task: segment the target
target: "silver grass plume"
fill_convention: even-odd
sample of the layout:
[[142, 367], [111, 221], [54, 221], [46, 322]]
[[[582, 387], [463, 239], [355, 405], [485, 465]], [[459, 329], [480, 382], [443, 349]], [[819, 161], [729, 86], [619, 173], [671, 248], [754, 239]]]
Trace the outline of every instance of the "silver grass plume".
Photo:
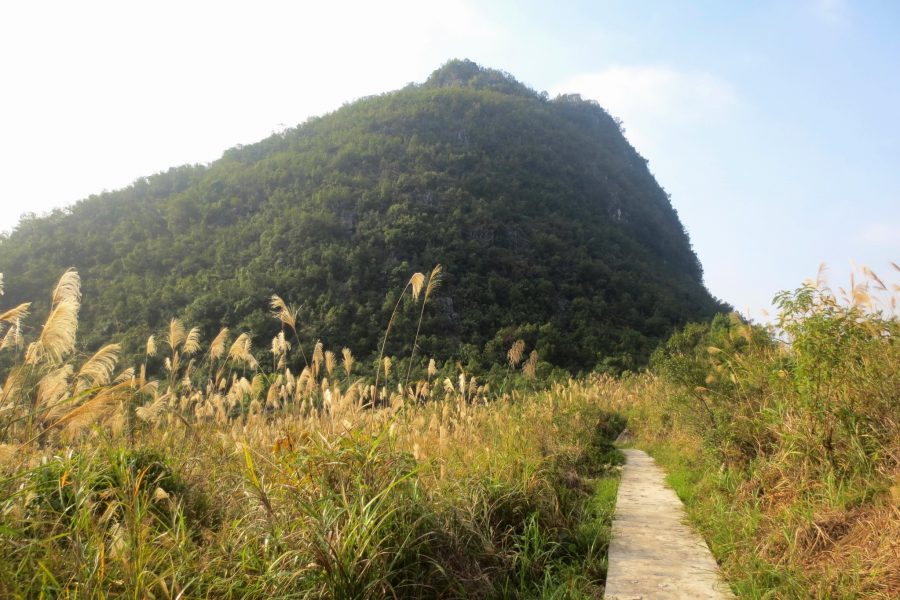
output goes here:
[[228, 353], [228, 357], [233, 361], [238, 362], [248, 362], [251, 357], [250, 351], [251, 349], [251, 341], [250, 336], [246, 333], [239, 334], [239, 336], [231, 346]]
[[136, 416], [143, 421], [155, 424], [158, 422], [159, 418], [166, 410], [168, 406], [169, 394], [165, 394], [152, 402], [137, 408], [135, 411]]
[[438, 370], [434, 359], [430, 359], [428, 366], [427, 374], [429, 380], [435, 375], [436, 375]]
[[47, 409], [52, 409], [66, 394], [68, 390], [69, 380], [75, 370], [71, 365], [67, 364], [62, 367], [50, 372], [42, 378], [38, 384], [37, 398], [35, 408], [39, 411]]
[[185, 341], [185, 330], [183, 322], [177, 318], [170, 319], [167, 335], [165, 341], [172, 351], [173, 351]]
[[289, 306], [277, 295], [273, 295], [270, 300], [270, 308], [271, 306], [273, 316], [284, 324], [289, 326], [296, 332], [296, 321], [298, 309]]
[[0, 350], [8, 348], [19, 348], [22, 344], [21, 329], [19, 321], [15, 321], [8, 329], [0, 342]]
[[46, 359], [52, 364], [59, 364], [66, 355], [74, 351], [80, 304], [76, 298], [67, 296], [54, 305], [44, 325], [38, 341], [31, 344], [26, 354], [25, 364], [34, 365]]
[[510, 367], [516, 367], [521, 361], [524, 352], [525, 344], [524, 340], [521, 339], [516, 341], [510, 349], [507, 356]]
[[329, 376], [333, 376], [333, 371], [335, 367], [335, 357], [334, 353], [330, 351], [327, 351], [324, 353], [325, 359], [326, 370]]
[[0, 314], [0, 323], [10, 323], [15, 324], [28, 316], [28, 310], [30, 306], [30, 303], [23, 303], [16, 307]]
[[121, 347], [117, 344], [111, 344], [102, 348], [83, 365], [76, 376], [76, 381], [75, 394], [78, 394], [88, 389], [108, 384], [112, 378], [112, 375], [118, 360], [118, 353]]
[[536, 374], [537, 365], [539, 356], [537, 351], [533, 350], [530, 355], [529, 358], [523, 366], [523, 372], [526, 377], [530, 378], [534, 378]]
[[424, 276], [421, 272], [417, 272], [411, 277], [410, 282], [412, 288], [412, 292], [413, 298], [417, 300], [419, 296], [423, 286], [425, 280]]
[[229, 328], [223, 328], [210, 344], [209, 353], [211, 360], [215, 360], [221, 357], [225, 352], [225, 347], [229, 333]]
[[191, 331], [187, 334], [183, 348], [183, 353], [189, 355], [196, 353], [200, 348], [200, 332], [199, 328], [195, 327], [190, 330]]
[[76, 270], [70, 269], [63, 274], [58, 283], [52, 295], [52, 304], [55, 305], [68, 299], [75, 300], [80, 307], [81, 295], [80, 287], [82, 282]]
[[[133, 381], [135, 378], [135, 370], [132, 366], [123, 371], [113, 380], [113, 384], [116, 384]], [[140, 378], [143, 379], [143, 376]]]
[[314, 350], [312, 358], [313, 363], [318, 371], [321, 365], [324, 360], [323, 345], [321, 341], [317, 341]]
[[93, 422], [109, 415], [119, 404], [126, 397], [133, 393], [131, 382], [126, 382], [105, 389], [89, 400], [78, 406], [52, 424], [47, 428], [63, 428], [72, 433], [76, 433]]
[[352, 368], [354, 361], [351, 350], [348, 348], [344, 348], [342, 351], [344, 368], [346, 372], [348, 377], [351, 375]]

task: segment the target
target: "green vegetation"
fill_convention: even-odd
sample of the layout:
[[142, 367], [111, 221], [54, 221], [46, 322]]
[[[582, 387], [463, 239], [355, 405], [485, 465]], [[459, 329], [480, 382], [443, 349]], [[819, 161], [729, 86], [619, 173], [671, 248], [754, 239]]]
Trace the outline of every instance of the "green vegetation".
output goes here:
[[653, 364], [661, 379], [646, 379], [630, 410], [629, 428], [670, 472], [670, 479], [708, 540], [736, 592], [744, 598], [896, 598], [900, 592], [900, 562], [895, 546], [900, 529], [900, 356], [896, 285], [890, 287], [865, 267], [860, 282], [853, 282], [846, 292], [831, 293], [823, 280], [777, 296], [780, 313], [775, 327], [769, 329], [745, 323], [739, 316], [717, 318], [711, 325], [691, 325], [678, 332], [654, 356]]
[[[69, 271], [53, 290], [50, 312], [38, 336], [23, 336], [20, 326], [31, 306], [22, 304], [0, 314], [0, 347], [9, 365], [0, 374], [0, 596], [6, 598], [580, 598], [594, 597], [602, 590], [621, 454], [610, 443], [624, 425], [603, 395], [618, 386], [607, 376], [553, 385], [544, 392], [492, 394], [462, 369], [456, 379], [436, 379], [433, 360], [426, 380], [401, 383], [386, 357], [379, 389], [353, 374], [353, 354], [345, 348], [342, 365], [318, 343], [299, 376], [294, 377], [287, 362], [290, 344], [282, 333], [272, 341], [273, 369], [261, 368], [251, 355], [246, 334], [226, 345], [227, 331], [202, 348], [195, 328], [189, 331], [175, 318], [159, 341], [149, 340], [145, 356], [166, 354], [166, 369], [160, 380], [145, 380], [146, 365], [118, 370], [118, 346], [108, 345], [88, 358], [73, 351], [81, 298], [79, 275]], [[435, 290], [437, 269], [429, 279], [416, 273], [408, 286], [416, 297]], [[296, 312], [275, 298], [274, 315], [290, 332]], [[521, 341], [510, 352], [509, 367], [523, 361]], [[527, 360], [523, 371], [530, 379], [536, 375], [536, 359]]]
[[[777, 296], [781, 314], [772, 328], [715, 313], [724, 308], [703, 289], [700, 267], [667, 196], [608, 113], [574, 95], [548, 99], [503, 73], [452, 60], [422, 85], [359, 101], [254, 145], [230, 150], [209, 167], [181, 167], [40, 218], [29, 218], [0, 243], [0, 262], [9, 283], [0, 318], [0, 591], [2, 597], [135, 598], [584, 598], [601, 594], [621, 455], [610, 442], [625, 424], [665, 467], [736, 592], [743, 598], [896, 598], [900, 593], [900, 328], [896, 292], [867, 268], [847, 292], [833, 293], [821, 280]], [[53, 288], [49, 302], [26, 303]]]
[[[68, 271], [54, 290], [47, 319], [38, 336], [23, 334], [19, 325], [32, 307], [23, 304], [0, 314], [4, 366], [0, 405], [0, 594], [13, 597], [133, 598], [373, 597], [576, 598], [596, 596], [602, 590], [620, 454], [610, 442], [625, 424], [663, 464], [738, 595], [745, 598], [893, 598], [900, 590], [896, 552], [900, 491], [900, 420], [896, 300], [874, 273], [839, 301], [822, 282], [779, 295], [781, 311], [776, 327], [762, 328], [734, 315], [680, 329], [652, 357], [653, 372], [615, 377], [597, 374], [563, 383], [539, 382], [537, 354], [525, 358], [525, 342], [514, 342], [507, 355], [508, 391], [493, 391], [459, 365], [457, 377], [441, 376], [432, 359], [423, 380], [395, 372], [388, 356], [380, 364], [380, 388], [354, 373], [353, 354], [345, 349], [338, 358], [317, 343], [297, 377], [290, 354], [296, 311], [276, 297], [270, 305], [284, 329], [272, 342], [271, 368], [255, 361], [246, 333], [231, 340], [226, 329], [206, 347], [175, 318], [164, 335], [148, 342], [145, 357], [166, 355], [165, 370], [157, 381], [146, 377], [146, 364], [117, 370], [119, 347], [110, 344], [87, 358], [75, 351], [81, 279]], [[437, 286], [437, 269], [430, 277], [414, 274], [403, 292], [424, 305]]]
[[[211, 340], [223, 327], [250, 332], [254, 348], [265, 348], [279, 329], [266, 315], [273, 293], [299, 307], [292, 359], [299, 361], [320, 339], [326, 348], [353, 347], [362, 359], [358, 365], [372, 376], [387, 322], [409, 273], [443, 263], [445, 280], [422, 322], [414, 373], [423, 379], [428, 357], [451, 369], [458, 360], [474, 375], [485, 375], [495, 364], [501, 376], [508, 346], [520, 338], [539, 353], [543, 372], [557, 366], [570, 372], [638, 370], [677, 325], [706, 320], [725, 309], [703, 288], [701, 268], [675, 210], [643, 160], [622, 135], [619, 123], [598, 105], [571, 94], [550, 100], [502, 72], [484, 69], [468, 61], [450, 61], [422, 84], [358, 101], [252, 145], [233, 148], [209, 166], [184, 166], [139, 180], [126, 189], [96, 195], [50, 215], [25, 219], [0, 245], [0, 270], [7, 275], [10, 303], [40, 298], [65, 270], [73, 266], [85, 279], [86, 302], [81, 315], [80, 349], [89, 353], [114, 340], [133, 359], [143, 355], [146, 337], [161, 331], [173, 315], [197, 327], [203, 340]], [[395, 320], [384, 356], [410, 358], [418, 314], [406, 298]], [[149, 359], [151, 373], [162, 368], [162, 358]]]

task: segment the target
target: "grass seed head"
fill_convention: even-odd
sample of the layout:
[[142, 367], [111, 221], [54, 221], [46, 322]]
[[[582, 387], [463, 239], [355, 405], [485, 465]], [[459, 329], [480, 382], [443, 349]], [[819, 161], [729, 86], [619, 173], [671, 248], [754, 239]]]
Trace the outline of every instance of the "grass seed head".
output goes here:
[[183, 348], [183, 353], [187, 355], [192, 355], [200, 350], [200, 329], [194, 326], [186, 336]]
[[427, 299], [431, 295], [433, 291], [439, 287], [441, 283], [442, 273], [442, 266], [439, 264], [434, 267], [429, 277], [428, 283], [426, 287], [425, 298]]
[[333, 371], [336, 365], [335, 356], [332, 351], [327, 351], [324, 353], [326, 370], [329, 376], [333, 376]]
[[345, 348], [342, 350], [343, 360], [343, 365], [345, 370], [348, 377], [351, 375], [353, 363], [354, 361], [351, 350], [349, 348]]
[[530, 354], [529, 358], [523, 366], [523, 372], [526, 377], [531, 378], [535, 378], [539, 358], [537, 350], [533, 350]]
[[417, 271], [411, 278], [409, 283], [411, 286], [414, 299], [418, 299], [424, 283], [425, 278], [423, 274]]
[[9, 323], [16, 325], [21, 320], [28, 316], [28, 310], [30, 306], [30, 303], [24, 303], [3, 313], [0, 313], [0, 323]]
[[52, 295], [52, 304], [55, 305], [67, 300], [71, 300], [80, 306], [81, 296], [81, 281], [79, 275], [74, 269], [70, 269], [61, 277]]
[[76, 376], [76, 384], [75, 393], [77, 394], [90, 388], [99, 386], [106, 385], [110, 382], [118, 360], [118, 353], [121, 347], [116, 344], [111, 344], [102, 348], [89, 359], [81, 368]]
[[228, 355], [231, 360], [235, 362], [247, 362], [251, 357], [250, 353], [251, 347], [251, 341], [250, 336], [246, 333], [241, 333], [229, 349]]
[[165, 342], [173, 352], [185, 341], [185, 330], [183, 322], [177, 318], [172, 318], [169, 323]]
[[33, 365], [46, 359], [52, 364], [59, 364], [63, 357], [74, 351], [80, 304], [75, 298], [67, 295], [62, 295], [61, 300], [56, 303], [43, 327], [39, 340], [31, 345], [26, 362]]
[[525, 341], [520, 339], [515, 342], [510, 349], [507, 356], [510, 367], [515, 368], [521, 362], [525, 346]]
[[226, 345], [229, 333], [229, 329], [226, 327], [219, 332], [210, 345], [209, 352], [210, 360], [215, 360], [221, 357], [225, 352], [225, 345]]

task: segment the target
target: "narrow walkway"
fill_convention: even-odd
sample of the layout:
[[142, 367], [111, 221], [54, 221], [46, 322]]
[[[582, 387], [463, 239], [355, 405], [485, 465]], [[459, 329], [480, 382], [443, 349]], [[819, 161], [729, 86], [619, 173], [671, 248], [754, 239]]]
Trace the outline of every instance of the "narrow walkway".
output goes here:
[[610, 546], [606, 596], [607, 600], [660, 600], [705, 599], [729, 600], [735, 598], [727, 586], [719, 580], [717, 565], [703, 540], [687, 526], [682, 524], [686, 517], [681, 503], [674, 491], [664, 484], [664, 471], [644, 452], [637, 450], [624, 450], [626, 461], [618, 492], [617, 505], [613, 525], [613, 538]]

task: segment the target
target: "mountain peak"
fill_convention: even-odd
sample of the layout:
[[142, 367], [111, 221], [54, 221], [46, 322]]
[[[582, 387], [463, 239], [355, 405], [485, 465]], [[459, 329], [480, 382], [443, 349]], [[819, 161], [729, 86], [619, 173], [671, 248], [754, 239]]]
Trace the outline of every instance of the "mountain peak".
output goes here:
[[454, 87], [467, 87], [479, 90], [490, 90], [508, 94], [537, 97], [538, 95], [535, 91], [518, 81], [510, 74], [504, 71], [483, 67], [468, 59], [452, 59], [445, 63], [431, 74], [422, 87], [426, 89], [434, 89]]

